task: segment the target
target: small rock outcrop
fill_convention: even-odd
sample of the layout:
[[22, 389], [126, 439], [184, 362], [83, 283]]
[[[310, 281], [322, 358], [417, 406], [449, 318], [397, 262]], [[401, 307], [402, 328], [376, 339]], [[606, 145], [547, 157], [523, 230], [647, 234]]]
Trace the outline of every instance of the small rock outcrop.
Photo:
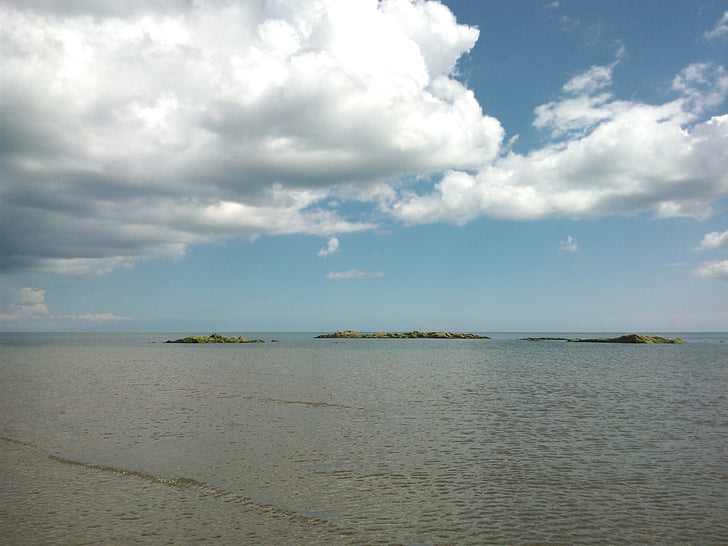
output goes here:
[[443, 332], [429, 332], [415, 331], [400, 333], [402, 332], [388, 332], [366, 333], [350, 330], [346, 330], [317, 336], [315, 338], [356, 338], [379, 339], [416, 339], [420, 338], [435, 339], [491, 339], [487, 336], [483, 336], [469, 333]]
[[204, 344], [213, 343], [264, 343], [264, 340], [251, 340], [240, 336], [228, 338], [216, 333], [214, 333], [209, 336], [194, 336], [186, 337], [174, 340], [167, 340], [166, 343]]
[[642, 334], [629, 334], [613, 338], [574, 339], [568, 341], [581, 342], [619, 343], [646, 344], [670, 344], [687, 343], [680, 338], [668, 338], [657, 336], [653, 336]]
[[569, 338], [557, 337], [528, 337], [526, 338], [522, 338], [519, 340], [528, 341], [576, 341], [574, 340], [570, 340]]
[[548, 337], [530, 338], [522, 338], [522, 340], [533, 341], [556, 341], [579, 342], [604, 343], [620, 343], [643, 344], [671, 344], [688, 343], [680, 338], [668, 338], [657, 336], [653, 336], [642, 334], [628, 334], [613, 338], [592, 338], [588, 339], [574, 338]]

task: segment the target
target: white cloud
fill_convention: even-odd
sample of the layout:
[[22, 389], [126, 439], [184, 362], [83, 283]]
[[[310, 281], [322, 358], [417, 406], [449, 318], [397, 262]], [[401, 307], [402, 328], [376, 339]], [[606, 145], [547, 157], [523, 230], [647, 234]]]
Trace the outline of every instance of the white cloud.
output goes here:
[[339, 240], [335, 237], [331, 237], [328, 241], [327, 246], [319, 250], [317, 255], [320, 257], [325, 257], [339, 250], [340, 246]]
[[51, 314], [45, 302], [46, 290], [29, 287], [24, 287], [12, 296], [9, 302], [0, 306], [0, 322], [6, 322], [26, 320], [45, 319], [73, 319], [91, 321], [128, 320], [128, 318], [114, 315], [110, 313], [71, 315], [55, 315]]
[[707, 39], [716, 39], [721, 38], [728, 35], [728, 11], [725, 11], [720, 19], [717, 23], [715, 27], [709, 31], [704, 34]]
[[40, 271], [79, 276], [97, 276], [104, 275], [119, 267], [130, 269], [133, 265], [133, 259], [125, 256], [113, 256], [106, 258], [46, 258], [39, 260], [34, 268]]
[[372, 272], [368, 273], [357, 269], [352, 269], [342, 272], [332, 272], [327, 274], [326, 278], [338, 280], [349, 279], [366, 279], [381, 278], [385, 277], [385, 274], [381, 272]]
[[728, 92], [728, 73], [724, 67], [712, 65], [707, 63], [695, 63], [688, 66], [675, 77], [672, 84], [673, 88], [685, 97], [686, 106], [693, 112], [698, 113], [717, 107], [724, 101]]
[[590, 94], [611, 84], [612, 80], [612, 74], [615, 67], [619, 63], [619, 58], [623, 56], [624, 52], [623, 48], [620, 48], [616, 59], [612, 64], [605, 66], [595, 65], [571, 78], [562, 88], [563, 92], [576, 95], [585, 93]]
[[[695, 269], [694, 273], [701, 277], [706, 278], [722, 280], [728, 280], [728, 259], [721, 261], [711, 261], [705, 262]], [[728, 231], [722, 232], [712, 232], [706, 234], [700, 244], [695, 250], [701, 251], [724, 250], [728, 250]]]
[[32, 318], [47, 315], [49, 312], [44, 302], [45, 296], [45, 290], [30, 287], [26, 287], [19, 290], [14, 296], [11, 301], [0, 307], [0, 321], [12, 321]]
[[[539, 106], [535, 110], [534, 126], [540, 129], [548, 129], [554, 139], [571, 133], [577, 136], [583, 135], [602, 122], [610, 119], [614, 115], [608, 108], [611, 95], [605, 93], [595, 96], [584, 94]], [[591, 85], [587, 82], [582, 82], [577, 85]]]
[[[76, 275], [104, 274], [146, 259], [180, 259], [189, 246], [232, 238], [301, 233], [324, 237], [378, 228], [373, 219], [382, 211], [408, 224], [444, 221], [463, 224], [482, 216], [512, 219], [581, 218], [652, 211], [656, 217], [707, 217], [715, 200], [728, 196], [728, 114], [705, 118], [726, 99], [728, 75], [723, 67], [700, 63], [689, 66], [672, 81], [678, 99], [660, 105], [618, 100], [607, 90], [624, 51], [620, 48], [613, 63], [589, 68], [567, 80], [561, 98], [534, 109], [534, 125], [553, 140], [526, 155], [512, 152], [499, 121], [484, 114], [472, 91], [456, 78], [457, 61], [474, 46], [480, 31], [458, 23], [448, 8], [437, 1], [413, 0], [251, 0], [247, 1], [103, 0], [0, 0], [0, 72], [3, 76], [0, 131], [0, 272], [31, 270]], [[358, 201], [370, 207], [360, 218], [342, 215], [347, 201]], [[413, 192], [431, 180], [439, 180], [431, 191]]]
[[722, 261], [713, 261], [704, 263], [693, 272], [699, 276], [705, 278], [721, 280], [728, 280], [728, 260], [724, 260]]
[[45, 296], [45, 290], [28, 287], [22, 288], [19, 292], [19, 296], [18, 300], [24, 304], [40, 304], [44, 302]]
[[87, 314], [73, 315], [54, 315], [50, 318], [59, 319], [69, 319], [91, 321], [109, 321], [130, 320], [130, 317], [123, 317], [108, 313], [95, 314], [85, 313]]
[[600, 89], [608, 80], [609, 70], [591, 69], [566, 86], [569, 94], [562, 99], [536, 109], [536, 125], [551, 134], [555, 141], [525, 155], [511, 152], [483, 166], [476, 172], [448, 170], [430, 193], [418, 194], [404, 190], [388, 209], [393, 216], [408, 224], [448, 221], [460, 225], [482, 216], [501, 219], [586, 218], [651, 211], [659, 218], [684, 216], [703, 219], [712, 213], [712, 202], [728, 195], [728, 115], [719, 115], [700, 122], [699, 114], [723, 101], [728, 91], [725, 68], [699, 64], [690, 66], [679, 75], [674, 86], [683, 95], [674, 101], [659, 105], [617, 100]]
[[570, 252], [577, 252], [579, 248], [578, 244], [574, 238], [569, 234], [566, 239], [561, 241], [559, 246], [560, 250]]
[[[374, 224], [341, 218], [325, 201], [341, 187], [363, 188], [408, 175], [457, 168], [469, 169], [498, 154], [504, 132], [497, 120], [484, 115], [472, 92], [452, 76], [458, 59], [472, 48], [479, 34], [476, 28], [458, 24], [450, 10], [438, 2], [401, 0], [227, 2], [215, 0], [182, 3], [164, 0], [126, 2], [62, 0], [0, 1], [0, 70], [3, 75], [3, 99], [0, 103], [0, 152], [3, 168], [0, 190], [0, 251], [3, 270], [36, 269], [67, 274], [102, 274], [141, 259], [183, 256], [186, 246], [238, 236], [296, 233], [327, 235], [375, 228]], [[43, 237], [36, 237], [38, 226], [44, 226]]]
[[612, 84], [612, 75], [615, 68], [624, 56], [624, 47], [620, 45], [616, 55], [616, 59], [608, 66], [594, 66], [573, 76], [562, 88], [563, 93], [571, 96], [536, 107], [534, 111], [535, 116], [533, 124], [537, 128], [550, 130], [551, 136], [555, 138], [570, 134], [574, 136], [582, 136], [603, 121], [610, 119], [612, 115], [609, 108], [609, 103], [612, 99], [612, 95], [608, 93], [594, 94]]
[[697, 250], [706, 250], [721, 249], [728, 250], [728, 230], [723, 232], [712, 232], [705, 235]]

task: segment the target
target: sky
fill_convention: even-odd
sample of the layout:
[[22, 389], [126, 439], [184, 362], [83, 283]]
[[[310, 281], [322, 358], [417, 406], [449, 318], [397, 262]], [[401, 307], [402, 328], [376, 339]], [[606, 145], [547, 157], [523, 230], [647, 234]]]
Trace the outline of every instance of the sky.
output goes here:
[[461, 0], [0, 0], [0, 331], [245, 332], [267, 331], [406, 330], [629, 332], [728, 331], [728, 2], [715, 0], [656, 0], [476, 2]]

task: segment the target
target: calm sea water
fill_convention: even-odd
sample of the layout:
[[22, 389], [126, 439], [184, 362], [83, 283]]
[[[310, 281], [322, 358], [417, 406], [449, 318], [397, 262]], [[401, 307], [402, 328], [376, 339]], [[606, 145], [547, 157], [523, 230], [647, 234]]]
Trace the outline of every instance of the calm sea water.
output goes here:
[[687, 345], [623, 345], [517, 341], [528, 334], [499, 334], [492, 340], [312, 340], [314, 334], [246, 334], [269, 342], [255, 345], [173, 345], [162, 342], [182, 334], [0, 334], [0, 544], [59, 543], [389, 544], [592, 543], [728, 543], [728, 334], [683, 334]]

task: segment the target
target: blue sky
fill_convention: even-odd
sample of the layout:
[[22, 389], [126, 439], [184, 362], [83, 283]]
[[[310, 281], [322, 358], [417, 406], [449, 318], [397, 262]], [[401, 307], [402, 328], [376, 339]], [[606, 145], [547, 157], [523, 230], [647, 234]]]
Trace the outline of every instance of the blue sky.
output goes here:
[[131, 2], [61, 0], [57, 2], [0, 0], [2, 86], [0, 95], [0, 331], [290, 331], [442, 329], [476, 331], [728, 331], [728, 4], [715, 1], [518, 2], [277, 0], [244, 2], [155, 0]]

